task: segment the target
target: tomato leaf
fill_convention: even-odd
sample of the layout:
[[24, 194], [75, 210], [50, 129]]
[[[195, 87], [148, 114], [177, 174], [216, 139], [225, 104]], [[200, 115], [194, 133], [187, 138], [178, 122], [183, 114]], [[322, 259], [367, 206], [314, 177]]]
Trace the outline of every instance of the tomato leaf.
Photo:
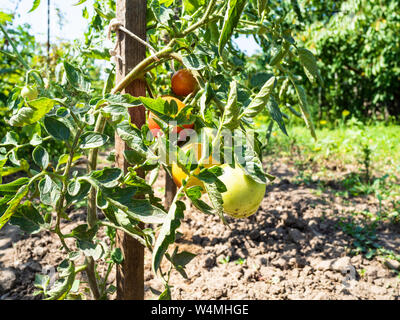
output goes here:
[[303, 87], [302, 86], [295, 83], [295, 81], [291, 81], [295, 87], [296, 92], [299, 99], [299, 104], [303, 117], [304, 120], [307, 126], [310, 130], [311, 134], [316, 141], [317, 137], [315, 131], [314, 125], [312, 121], [311, 116], [308, 110], [308, 106], [307, 97]]
[[49, 156], [48, 152], [44, 148], [39, 145], [33, 150], [32, 155], [34, 161], [40, 168], [45, 169], [48, 167], [49, 163]]
[[240, 112], [240, 108], [237, 102], [237, 86], [236, 81], [232, 81], [230, 85], [230, 89], [223, 117], [223, 126], [227, 128], [228, 129], [233, 130], [235, 129], [239, 126], [240, 122], [238, 118]]
[[29, 101], [29, 107], [23, 107], [19, 109], [17, 113], [10, 118], [9, 122], [11, 126], [16, 126], [20, 127], [35, 123], [42, 119], [46, 114], [52, 110], [55, 105], [60, 103], [58, 101], [44, 97], [34, 100]]
[[288, 136], [288, 134], [286, 130], [285, 124], [283, 120], [283, 115], [276, 101], [271, 96], [271, 98], [268, 104], [267, 103], [267, 108], [273, 120], [276, 121], [279, 127], [282, 131], [284, 134]]
[[57, 140], [68, 141], [70, 136], [70, 130], [67, 126], [67, 125], [53, 116], [49, 116], [45, 118], [43, 122], [45, 128], [50, 135]]
[[104, 145], [108, 142], [109, 138], [107, 135], [89, 131], [87, 132], [81, 136], [81, 141], [79, 147], [82, 149], [91, 149], [100, 147]]
[[172, 203], [172, 204], [166, 217], [166, 219], [161, 228], [158, 236], [155, 243], [153, 251], [152, 260], [152, 269], [156, 274], [161, 264], [161, 261], [169, 245], [175, 242], [176, 233], [176, 229], [181, 225], [181, 221], [184, 217], [185, 204], [180, 201], [176, 201]]
[[9, 220], [16, 211], [19, 205], [22, 200], [28, 193], [29, 189], [28, 184], [26, 184], [19, 188], [15, 196], [7, 203], [8, 207], [4, 213], [0, 218], [0, 231], [3, 227]]
[[219, 40], [218, 49], [219, 55], [221, 56], [224, 48], [226, 44], [231, 37], [233, 32], [239, 21], [239, 19], [247, 1], [245, 0], [229, 0], [227, 9], [225, 14], [224, 21], [222, 29]]
[[82, 72], [82, 71], [65, 61], [64, 63], [63, 63], [66, 75], [67, 80], [71, 86], [77, 90], [85, 93], [89, 93], [90, 91], [91, 83], [87, 80]]
[[210, 199], [211, 203], [213, 207], [213, 213], [219, 216], [224, 224], [227, 225], [227, 224], [226, 220], [224, 216], [223, 201], [221, 193], [218, 189], [217, 185], [214, 181], [214, 183], [204, 183], [207, 193]]
[[250, 103], [244, 111], [242, 115], [246, 117], [254, 118], [252, 117], [254, 117], [262, 111], [267, 104], [269, 100], [270, 94], [272, 93], [275, 83], [276, 78], [273, 75], [264, 85], [256, 96]]
[[298, 48], [297, 51], [300, 61], [308, 78], [312, 84], [316, 83], [317, 79], [322, 86], [323, 84], [323, 80], [319, 71], [319, 69], [315, 58], [312, 52], [307, 49], [303, 48]]
[[34, 234], [39, 232], [43, 229], [48, 226], [45, 222], [42, 216], [36, 208], [32, 204], [30, 201], [26, 201], [26, 202], [19, 206], [13, 216], [11, 217], [10, 222], [11, 224], [19, 226], [21, 230], [31, 234]]
[[28, 12], [28, 13], [32, 12], [37, 9], [37, 8], [40, 4], [40, 0], [34, 0], [32, 7]]

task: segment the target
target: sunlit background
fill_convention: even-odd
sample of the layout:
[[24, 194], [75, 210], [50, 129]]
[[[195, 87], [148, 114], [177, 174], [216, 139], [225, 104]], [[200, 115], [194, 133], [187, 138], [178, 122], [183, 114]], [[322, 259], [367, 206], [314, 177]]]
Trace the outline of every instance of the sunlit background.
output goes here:
[[[50, 39], [51, 43], [76, 39], [82, 37], [88, 22], [82, 15], [82, 11], [85, 5], [90, 15], [93, 10], [93, 0], [88, 0], [82, 5], [74, 6], [79, 0], [50, 0]], [[42, 0], [38, 8], [32, 12], [28, 13], [33, 4], [34, 0], [1, 0], [0, 9], [8, 13], [16, 13], [14, 21], [14, 25], [27, 24], [31, 25], [31, 34], [40, 42], [47, 42], [47, 0]], [[252, 37], [247, 37], [243, 35], [233, 40], [242, 51], [249, 55], [256, 53], [260, 48]]]

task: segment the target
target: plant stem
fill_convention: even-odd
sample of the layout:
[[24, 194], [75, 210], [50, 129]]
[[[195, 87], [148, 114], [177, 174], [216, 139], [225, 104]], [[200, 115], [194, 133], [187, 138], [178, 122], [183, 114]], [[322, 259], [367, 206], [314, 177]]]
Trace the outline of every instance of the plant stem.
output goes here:
[[208, 4], [208, 5], [205, 12], [203, 16], [200, 20], [189, 27], [181, 33], [179, 33], [175, 36], [178, 38], [182, 38], [186, 36], [190, 33], [198, 28], [204, 24], [208, 22], [208, 19], [216, 3], [216, 1], [215, 0], [211, 0]]
[[[114, 94], [121, 91], [125, 88], [139, 76], [142, 74], [143, 70], [147, 67], [153, 62], [155, 61], [153, 56], [149, 56], [141, 62], [132, 70], [127, 74], [127, 76], [116, 85], [110, 93]], [[175, 40], [171, 40], [167, 46], [153, 55], [157, 56], [159, 59], [170, 56], [170, 54], [173, 50], [172, 46], [175, 42]]]

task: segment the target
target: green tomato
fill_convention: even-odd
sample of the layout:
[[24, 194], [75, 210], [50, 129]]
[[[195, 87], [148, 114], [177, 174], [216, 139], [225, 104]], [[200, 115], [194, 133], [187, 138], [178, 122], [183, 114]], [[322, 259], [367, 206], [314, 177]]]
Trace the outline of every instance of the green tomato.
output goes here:
[[38, 91], [36, 87], [37, 86], [31, 86], [27, 85], [23, 87], [21, 91], [21, 96], [28, 101], [37, 99], [38, 95]]
[[225, 184], [227, 191], [221, 194], [223, 201], [223, 207], [226, 214], [235, 218], [242, 218], [249, 217], [257, 211], [264, 197], [266, 189], [266, 184], [262, 184], [255, 181], [250, 176], [246, 175], [242, 168], [237, 166], [233, 168], [226, 164], [222, 165], [224, 173], [218, 178]]

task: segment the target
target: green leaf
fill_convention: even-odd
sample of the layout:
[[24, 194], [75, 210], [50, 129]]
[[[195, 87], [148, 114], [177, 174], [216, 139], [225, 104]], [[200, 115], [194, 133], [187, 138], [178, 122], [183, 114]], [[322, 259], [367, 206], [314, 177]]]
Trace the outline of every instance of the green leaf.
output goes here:
[[164, 255], [167, 250], [169, 245], [175, 242], [176, 233], [176, 229], [180, 226], [181, 222], [180, 220], [184, 218], [184, 214], [185, 204], [180, 201], [176, 201], [172, 203], [167, 216], [166, 219], [161, 228], [158, 236], [155, 243], [152, 256], [152, 267], [154, 272], [157, 273]]
[[[86, 177], [88, 182], [92, 184], [96, 187], [101, 187], [110, 188], [114, 187], [118, 184], [118, 180], [122, 177], [123, 173], [121, 169], [119, 168], [110, 168], [106, 167], [105, 169], [93, 171]], [[84, 176], [79, 178], [80, 179], [86, 178]]]
[[268, 104], [267, 103], [267, 108], [273, 120], [276, 121], [279, 127], [282, 131], [284, 134], [288, 136], [285, 125], [282, 115], [282, 113], [276, 101], [271, 96], [271, 98]]
[[124, 259], [123, 254], [120, 248], [114, 248], [113, 252], [111, 254], [111, 258], [113, 262], [117, 264], [121, 264], [122, 263]]
[[77, 6], [86, 2], [88, 0], [80, 0], [76, 3], [72, 5], [74, 6]]
[[17, 146], [19, 145], [18, 142], [19, 137], [18, 136], [14, 131], [10, 131], [8, 132], [7, 132], [5, 137], [1, 140], [0, 146], [5, 146], [10, 145]]
[[315, 58], [311, 51], [308, 50], [304, 48], [298, 48], [297, 51], [300, 61], [302, 65], [307, 76], [311, 83], [315, 84], [317, 79], [322, 86], [323, 84], [323, 80], [320, 74], [318, 66]]
[[254, 117], [262, 111], [267, 104], [269, 100], [270, 94], [272, 93], [275, 83], [276, 78], [273, 75], [264, 85], [256, 96], [250, 103], [244, 111], [242, 115], [246, 117], [254, 118], [252, 117]]
[[22, 186], [28, 183], [29, 183], [30, 179], [25, 177], [23, 177], [6, 184], [4, 184], [0, 185], [0, 195], [11, 194], [15, 194], [20, 188]]
[[300, 85], [296, 84], [293, 80], [292, 82], [295, 87], [296, 92], [299, 99], [299, 103], [303, 118], [307, 126], [310, 130], [311, 134], [316, 141], [317, 138], [313, 122], [312, 121], [310, 114], [308, 110], [308, 106], [307, 97], [304, 88]]
[[34, 149], [32, 154], [34, 162], [41, 168], [43, 169], [43, 170], [47, 168], [49, 164], [49, 155], [45, 149], [39, 145]]
[[171, 257], [168, 256], [170, 255], [166, 255], [167, 259], [171, 262], [176, 270], [186, 279], [188, 279], [188, 277], [185, 271], [185, 267], [192, 259], [196, 257], [196, 255], [192, 253], [185, 251], [178, 253], [177, 254], [178, 248], [176, 247]]
[[146, 159], [142, 152], [139, 152], [135, 150], [124, 150], [124, 155], [125, 159], [129, 162], [129, 164], [135, 165], [139, 165], [143, 163]]
[[254, 180], [259, 183], [266, 184], [267, 182], [267, 176], [263, 168], [262, 163], [257, 154], [251, 146], [253, 145], [251, 141], [249, 141], [240, 148], [235, 149], [236, 163], [240, 163], [246, 174]]
[[63, 63], [66, 74], [66, 77], [70, 85], [77, 90], [85, 93], [89, 93], [90, 91], [90, 86], [91, 86], [90, 82], [86, 80], [83, 73], [77, 68], [73, 66], [67, 62]]
[[79, 225], [72, 230], [70, 235], [78, 240], [91, 241], [96, 234], [98, 230], [98, 227], [96, 226], [93, 228], [91, 230], [87, 224], [81, 224], [83, 225]]
[[93, 257], [95, 261], [99, 259], [100, 259], [104, 252], [104, 250], [100, 243], [95, 244], [90, 241], [84, 240], [77, 240], [77, 247], [83, 252], [85, 256], [89, 257]]
[[266, 8], [267, 2], [267, 0], [257, 0], [257, 8], [259, 17], [261, 17], [263, 13]]
[[223, 201], [221, 193], [218, 189], [217, 185], [214, 181], [214, 183], [204, 183], [206, 190], [211, 202], [213, 209], [213, 213], [219, 216], [222, 221], [225, 225], [228, 225], [224, 216]]
[[81, 142], [79, 146], [82, 149], [89, 149], [98, 148], [104, 145], [108, 142], [109, 138], [107, 135], [94, 132], [87, 132], [81, 136]]
[[111, 105], [120, 106], [128, 108], [131, 107], [140, 106], [142, 103], [139, 98], [131, 96], [132, 95], [126, 94], [107, 94], [105, 98], [107, 102]]
[[43, 141], [43, 140], [38, 133], [34, 133], [34, 134], [31, 139], [29, 143], [33, 146], [35, 146], [40, 145]]
[[54, 206], [57, 202], [61, 194], [61, 189], [59, 185], [55, 182], [52, 180], [50, 176], [46, 175], [45, 178], [40, 181], [38, 185], [39, 190], [40, 194], [40, 198], [41, 202], [47, 205]]
[[239, 118], [240, 108], [237, 102], [237, 86], [236, 81], [232, 81], [230, 85], [230, 89], [223, 117], [223, 126], [231, 130], [232, 130], [236, 129], [239, 125], [240, 123]]
[[70, 136], [70, 131], [68, 127], [62, 122], [52, 115], [51, 117], [45, 117], [44, 122], [44, 126], [48, 133], [57, 140], [68, 141], [68, 140]]
[[135, 151], [137, 155], [135, 156], [142, 158], [147, 158], [147, 147], [144, 145], [142, 137], [141, 132], [138, 128], [133, 126], [127, 121], [123, 121], [117, 125], [117, 129], [116, 131], [119, 136], [123, 141], [127, 143], [128, 147]]
[[196, 70], [200, 70], [204, 68], [206, 66], [199, 56], [198, 56], [194, 54], [190, 54], [182, 57], [182, 61], [185, 66], [189, 69]]
[[162, 24], [168, 26], [168, 24], [174, 20], [174, 11], [171, 9], [167, 8], [160, 4], [158, 0], [153, 0], [150, 5], [155, 17]]
[[202, 6], [205, 4], [205, 0], [183, 0], [182, 2], [183, 4], [184, 12], [190, 15], [192, 14]]
[[42, 216], [38, 211], [32, 204], [30, 201], [26, 201], [25, 203], [19, 206], [13, 216], [11, 217], [10, 222], [11, 224], [19, 226], [21, 230], [31, 234], [34, 234], [39, 232], [47, 226]]
[[195, 186], [189, 188], [185, 190], [185, 192], [187, 196], [195, 207], [202, 212], [208, 214], [213, 214], [213, 208], [211, 207], [206, 203], [200, 199], [202, 195], [202, 190], [204, 189], [200, 186]]
[[15, 212], [23, 198], [28, 194], [29, 188], [27, 184], [19, 188], [14, 198], [11, 199], [8, 203], [8, 207], [4, 213], [0, 218], [0, 231], [3, 227], [9, 220]]
[[32, 8], [28, 11], [28, 13], [32, 12], [37, 9], [37, 8], [40, 4], [40, 0], [34, 0]]
[[71, 289], [75, 279], [75, 264], [71, 261], [64, 260], [58, 268], [60, 275], [61, 279], [57, 281], [53, 288], [46, 293], [50, 296], [44, 300], [63, 300]]
[[231, 37], [235, 28], [239, 21], [242, 12], [244, 8], [247, 1], [245, 0], [229, 0], [227, 9], [225, 14], [224, 21], [222, 29], [219, 40], [218, 50], [220, 57], [226, 44]]
[[169, 287], [167, 286], [163, 292], [159, 295], [158, 300], [171, 300], [171, 292]]
[[29, 101], [30, 107], [23, 107], [19, 109], [17, 113], [10, 118], [9, 122], [11, 126], [15, 126], [19, 127], [28, 125], [33, 124], [37, 122], [43, 118], [46, 114], [52, 110], [55, 105], [59, 103], [58, 101], [44, 97], [34, 100]]

